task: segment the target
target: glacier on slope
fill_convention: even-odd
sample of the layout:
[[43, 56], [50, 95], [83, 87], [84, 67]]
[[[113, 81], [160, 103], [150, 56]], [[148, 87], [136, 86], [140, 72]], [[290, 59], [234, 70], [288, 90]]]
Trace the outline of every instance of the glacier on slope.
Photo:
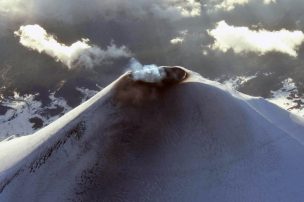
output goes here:
[[32, 135], [22, 137], [7, 141], [0, 142], [0, 202], [31, 201], [191, 201], [302, 201], [304, 197], [304, 120], [276, 106], [261, 98], [250, 97], [227, 88], [219, 83], [210, 81], [187, 69], [188, 76], [183, 82], [158, 86], [132, 80], [127, 72], [88, 101], [68, 113], [53, 123]]

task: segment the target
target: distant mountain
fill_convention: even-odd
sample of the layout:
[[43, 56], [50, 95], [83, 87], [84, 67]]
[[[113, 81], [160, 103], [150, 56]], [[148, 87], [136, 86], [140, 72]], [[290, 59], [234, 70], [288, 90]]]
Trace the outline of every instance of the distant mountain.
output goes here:
[[92, 98], [33, 135], [0, 142], [0, 201], [32, 201], [160, 201], [301, 201], [304, 197], [304, 164], [302, 160], [304, 152], [304, 120], [278, 107], [262, 98], [255, 98], [239, 93], [216, 82], [208, 80], [193, 72], [181, 68], [177, 71], [187, 71], [187, 77], [182, 81], [177, 83], [167, 78], [161, 85], [135, 81], [126, 73]]
[[[267, 73], [269, 74], [246, 76], [239, 76], [225, 77], [216, 79], [228, 87], [242, 92], [247, 93], [253, 94], [261, 96], [284, 109], [301, 116], [304, 117], [304, 97], [303, 93], [300, 88], [295, 81], [291, 78], [287, 78], [280, 83], [272, 83], [273, 78], [271, 73]], [[268, 82], [269, 85], [265, 85], [264, 82]]]
[[[69, 105], [68, 99], [60, 96], [56, 97], [57, 92], [50, 92], [44, 95], [43, 100], [38, 97], [41, 97], [39, 93], [32, 95], [34, 94], [21, 95], [15, 92], [13, 96], [4, 99], [0, 105], [0, 141], [1, 141], [7, 138], [10, 139], [16, 137], [33, 134], [36, 131], [46, 126], [54, 121], [72, 109], [72, 106]], [[74, 91], [80, 94], [75, 95], [74, 102], [80, 104], [87, 100], [97, 93], [99, 91], [76, 87]]]

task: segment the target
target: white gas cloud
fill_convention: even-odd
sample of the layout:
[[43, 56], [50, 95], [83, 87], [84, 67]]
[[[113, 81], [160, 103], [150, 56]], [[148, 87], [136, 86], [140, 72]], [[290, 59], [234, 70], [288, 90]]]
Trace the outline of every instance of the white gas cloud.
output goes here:
[[[229, 11], [233, 10], [237, 5], [244, 5], [249, 3], [253, 0], [223, 0], [222, 2], [216, 5], [215, 6], [216, 9], [219, 9]], [[276, 0], [263, 0], [262, 3], [266, 4], [275, 3], [276, 3]]]
[[209, 35], [215, 39], [214, 44], [211, 45], [211, 48], [225, 52], [231, 49], [236, 53], [240, 53], [253, 52], [257, 53], [261, 55], [274, 51], [284, 53], [296, 58], [297, 55], [297, 51], [299, 47], [304, 41], [304, 33], [301, 31], [291, 31], [284, 29], [277, 31], [270, 31], [263, 29], [256, 31], [257, 30], [252, 30], [247, 27], [237, 27], [229, 25], [224, 21], [222, 21], [217, 23], [216, 29], [208, 30]]
[[163, 80], [166, 76], [166, 75], [165, 71], [163, 67], [158, 67], [158, 66], [154, 64], [148, 65], [142, 65], [139, 61], [134, 58], [133, 57], [130, 61], [130, 67], [132, 75], [132, 78], [136, 81], [142, 81], [150, 83], [157, 83]]
[[31, 25], [21, 26], [18, 31], [15, 31], [14, 34], [20, 38], [20, 43], [24, 46], [32, 50], [38, 51], [40, 53], [44, 53], [54, 58], [59, 61], [65, 65], [70, 69], [77, 67], [93, 68], [95, 66], [107, 61], [120, 58], [127, 57], [131, 57], [130, 51], [124, 46], [118, 47], [113, 43], [104, 50], [96, 46], [89, 44], [89, 39], [82, 39], [68, 46], [64, 44], [57, 41], [53, 35], [47, 33], [45, 29], [40, 26], [36, 24], [37, 25]]

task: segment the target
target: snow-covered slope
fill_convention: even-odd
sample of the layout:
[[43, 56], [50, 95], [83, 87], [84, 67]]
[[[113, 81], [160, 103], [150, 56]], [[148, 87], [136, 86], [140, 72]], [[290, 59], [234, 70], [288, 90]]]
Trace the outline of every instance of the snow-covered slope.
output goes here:
[[189, 70], [187, 79], [178, 84], [161, 86], [132, 81], [127, 73], [86, 102], [35, 134], [7, 141], [0, 142], [0, 201], [31, 201], [178, 201], [304, 201], [304, 120], [260, 98], [253, 98], [229, 89], [218, 83], [207, 80]]
[[[2, 99], [0, 103], [0, 142], [5, 139], [10, 139], [21, 136], [32, 134], [47, 125], [58, 119], [58, 118], [72, 109], [67, 103], [65, 99], [61, 97], [54, 97], [55, 92], [49, 93], [48, 99], [50, 100], [50, 104], [46, 105], [36, 99], [37, 94], [32, 96], [32, 94], [21, 96], [15, 91], [14, 96], [7, 99]], [[82, 93], [82, 103], [97, 93], [97, 91], [77, 87], [76, 90]], [[4, 109], [2, 114], [1, 111], [1, 107]]]
[[[287, 78], [281, 82], [282, 87], [280, 89], [273, 91], [274, 90], [271, 91], [269, 96], [266, 96], [268, 101], [269, 101], [284, 109], [289, 111], [300, 116], [304, 117], [304, 98], [303, 94], [299, 91], [298, 87], [292, 78]], [[256, 74], [252, 76], [237, 76], [230, 78], [227, 75], [223, 78], [219, 78], [216, 80], [222, 83], [226, 86], [233, 89], [238, 90], [242, 90], [242, 87], [252, 80], [253, 79], [258, 78]], [[266, 77], [272, 75], [271, 73], [266, 73], [262, 75]], [[252, 88], [256, 88], [257, 86], [251, 84]]]

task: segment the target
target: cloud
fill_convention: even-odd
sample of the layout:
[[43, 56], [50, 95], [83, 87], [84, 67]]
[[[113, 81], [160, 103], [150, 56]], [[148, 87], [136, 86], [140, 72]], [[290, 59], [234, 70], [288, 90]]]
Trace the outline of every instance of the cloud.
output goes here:
[[23, 10], [21, 9], [26, 7], [26, 2], [22, 0], [0, 0], [0, 14], [4, 15], [5, 14], [14, 14], [18, 13], [22, 11]]
[[200, 1], [194, 0], [187, 0], [183, 1], [177, 1], [180, 3], [176, 5], [176, 7], [180, 12], [182, 16], [189, 17], [199, 16], [201, 13], [201, 6]]
[[289, 31], [285, 29], [278, 31], [269, 31], [262, 29], [257, 31], [251, 30], [247, 27], [237, 27], [229, 25], [224, 21], [220, 21], [222, 22], [218, 22], [216, 28], [208, 31], [209, 35], [215, 39], [214, 44], [210, 46], [212, 49], [219, 50], [225, 52], [231, 49], [236, 53], [254, 52], [262, 55], [273, 51], [280, 52], [295, 57], [297, 56], [297, 50], [304, 41], [304, 35], [302, 31]]
[[219, 4], [216, 5], [215, 8], [224, 10], [229, 11], [234, 9], [236, 5], [241, 5], [248, 4], [249, 2], [249, 0], [225, 0]]
[[184, 39], [183, 37], [177, 37], [170, 40], [171, 45], [172, 44], [174, 44], [174, 45], [183, 43]]
[[[19, 15], [28, 18], [28, 16], [39, 19], [44, 18], [49, 20], [54, 19], [63, 21], [76, 22], [87, 19], [91, 17], [101, 16], [107, 18], [115, 18], [123, 14], [128, 16], [141, 17], [151, 14], [155, 17], [165, 18], [174, 20], [186, 17], [192, 17], [199, 16], [201, 12], [201, 5], [200, 1], [192, 0], [157, 0], [153, 1], [147, 0], [134, 0], [130, 1], [120, 0], [93, 0], [88, 3], [86, 0], [68, 0], [64, 1], [48, 0], [0, 0], [0, 15]], [[79, 18], [80, 15], [83, 18]]]
[[28, 48], [39, 52], [40, 53], [44, 53], [54, 58], [59, 61], [65, 65], [70, 69], [77, 67], [93, 68], [93, 67], [102, 63], [106, 61], [120, 58], [125, 57], [130, 57], [130, 51], [124, 46], [118, 47], [113, 43], [104, 50], [103, 50], [96, 46], [89, 44], [89, 39], [82, 39], [68, 46], [64, 44], [57, 41], [54, 36], [47, 33], [45, 29], [40, 26], [36, 24], [37, 25], [31, 25], [21, 26], [18, 31], [15, 31], [14, 34], [20, 38], [20, 43], [24, 46]]
[[189, 30], [184, 30], [179, 32], [179, 36], [176, 37], [170, 40], [170, 43], [174, 45], [181, 44], [184, 42], [186, 35], [187, 37], [188, 31]]
[[[223, 0], [222, 2], [216, 5], [215, 6], [216, 9], [219, 9], [229, 11], [233, 10], [237, 5], [244, 5], [249, 3], [253, 0]], [[274, 3], [277, 1], [275, 0], [263, 0], [263, 3], [266, 4]]]
[[263, 0], [264, 5], [265, 4], [276, 3], [276, 0]]

